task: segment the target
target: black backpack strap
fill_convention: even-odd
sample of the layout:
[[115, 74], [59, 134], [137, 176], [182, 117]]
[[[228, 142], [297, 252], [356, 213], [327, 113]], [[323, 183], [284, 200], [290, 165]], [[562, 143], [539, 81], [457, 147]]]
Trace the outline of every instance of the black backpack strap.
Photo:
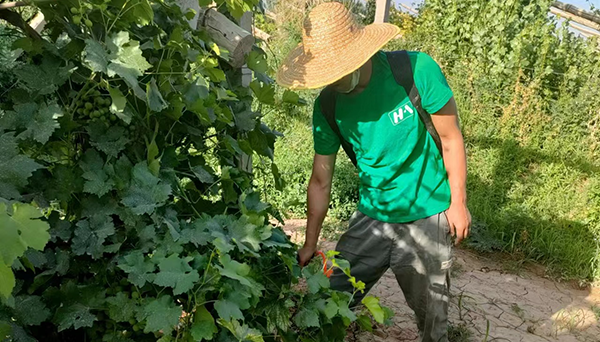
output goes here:
[[428, 132], [432, 137], [441, 155], [443, 155], [442, 143], [438, 133], [431, 119], [431, 114], [423, 109], [419, 92], [415, 85], [413, 72], [409, 56], [406, 50], [396, 51], [386, 53], [393, 75], [397, 83], [403, 87], [408, 95], [412, 104], [416, 109], [422, 122], [425, 126]]
[[357, 166], [356, 156], [351, 144], [343, 137], [341, 133], [335, 118], [336, 106], [336, 92], [326, 87], [321, 93], [319, 98], [320, 104], [320, 108], [321, 112], [325, 118], [329, 125], [333, 131], [338, 137], [341, 145], [353, 164]]

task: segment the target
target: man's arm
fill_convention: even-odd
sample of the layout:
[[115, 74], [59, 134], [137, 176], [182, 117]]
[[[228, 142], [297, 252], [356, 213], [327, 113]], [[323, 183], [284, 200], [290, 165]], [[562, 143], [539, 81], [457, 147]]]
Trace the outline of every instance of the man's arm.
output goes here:
[[329, 207], [331, 187], [336, 157], [336, 154], [328, 155], [323, 155], [315, 154], [312, 173], [308, 187], [308, 215], [305, 244], [298, 252], [299, 262], [301, 266], [307, 264], [316, 252], [317, 244], [323, 221], [327, 213]]
[[457, 244], [468, 235], [471, 222], [471, 216], [467, 207], [466, 182], [467, 172], [465, 147], [463, 137], [459, 126], [457, 108], [454, 98], [452, 97], [445, 106], [432, 115], [432, 121], [442, 141], [443, 157], [448, 176], [451, 192], [451, 203], [450, 207], [446, 213], [452, 235], [456, 235], [456, 242]]

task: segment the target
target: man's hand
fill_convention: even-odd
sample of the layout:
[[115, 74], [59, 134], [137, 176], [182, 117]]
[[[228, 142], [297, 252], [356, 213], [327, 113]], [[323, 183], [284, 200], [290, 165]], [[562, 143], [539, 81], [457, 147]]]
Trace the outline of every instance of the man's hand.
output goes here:
[[456, 237], [456, 244], [458, 245], [462, 240], [468, 236], [471, 223], [471, 215], [466, 205], [461, 203], [459, 204], [451, 204], [450, 208], [446, 211], [446, 215], [449, 225], [451, 235]]
[[298, 257], [299, 265], [302, 267], [306, 266], [314, 256], [316, 251], [316, 247], [309, 246], [305, 245], [300, 249], [298, 251]]

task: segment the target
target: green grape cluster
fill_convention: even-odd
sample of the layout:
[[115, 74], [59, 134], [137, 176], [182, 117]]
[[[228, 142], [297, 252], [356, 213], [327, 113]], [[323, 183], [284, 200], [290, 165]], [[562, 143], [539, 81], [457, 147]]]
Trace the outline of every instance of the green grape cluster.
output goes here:
[[84, 16], [86, 15], [86, 10], [82, 8], [70, 7], [70, 11], [73, 15], [72, 20], [75, 25], [79, 25], [83, 22], [89, 29], [93, 26], [93, 22], [88, 18]]
[[128, 129], [132, 133], [137, 130], [137, 126], [132, 123], [128, 124], [118, 118], [115, 114], [110, 111], [110, 107], [112, 103], [111, 97], [108, 93], [95, 89], [88, 83], [80, 90], [81, 96], [75, 103], [75, 111], [77, 119], [85, 124], [92, 122], [100, 121], [107, 125], [120, 125]]
[[91, 89], [89, 85], [86, 85], [82, 90], [82, 96], [75, 103], [75, 110], [79, 119], [94, 121], [99, 120], [105, 122], [114, 121], [118, 120], [116, 116], [110, 112], [110, 106], [112, 102], [110, 96], [99, 91]]

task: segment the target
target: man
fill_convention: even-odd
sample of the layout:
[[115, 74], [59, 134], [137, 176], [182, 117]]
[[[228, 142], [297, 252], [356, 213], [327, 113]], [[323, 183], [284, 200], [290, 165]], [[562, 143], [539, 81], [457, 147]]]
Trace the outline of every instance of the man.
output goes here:
[[[351, 153], [355, 155], [360, 181], [360, 198], [358, 209], [349, 222], [349, 229], [340, 239], [337, 248], [343, 258], [350, 262], [352, 275], [366, 283], [366, 293], [389, 268], [393, 270], [409, 305], [415, 312], [423, 341], [447, 341], [447, 318], [449, 287], [448, 273], [451, 265], [451, 233], [458, 244], [468, 233], [471, 219], [466, 204], [466, 159], [463, 138], [458, 124], [457, 109], [452, 93], [438, 65], [425, 53], [407, 52], [422, 108], [427, 112], [433, 127], [427, 127], [405, 90], [395, 79], [398, 70], [393, 70], [387, 54], [379, 50], [400, 31], [395, 25], [377, 24], [361, 27], [341, 3], [330, 2], [314, 7], [304, 24], [303, 43], [289, 54], [278, 72], [277, 79], [281, 85], [297, 89], [313, 89], [328, 86], [316, 101], [314, 108], [313, 129], [315, 155], [312, 174], [308, 188], [308, 218], [305, 244], [298, 252], [300, 264], [305, 265], [314, 255], [322, 224], [328, 209], [335, 162], [340, 143], [347, 142]], [[331, 279], [332, 288], [352, 293], [352, 286], [343, 273], [335, 271]], [[330, 110], [333, 92], [333, 124], [324, 111]]]

